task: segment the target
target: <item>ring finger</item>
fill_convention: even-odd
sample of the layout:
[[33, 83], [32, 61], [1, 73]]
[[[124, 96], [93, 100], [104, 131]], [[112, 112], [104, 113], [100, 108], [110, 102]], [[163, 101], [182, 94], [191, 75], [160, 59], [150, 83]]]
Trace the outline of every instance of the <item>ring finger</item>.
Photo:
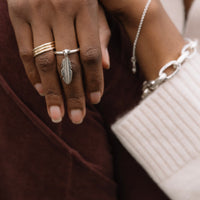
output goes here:
[[[64, 115], [64, 107], [62, 95], [59, 81], [57, 73], [56, 62], [55, 56], [53, 50], [51, 50], [38, 55], [35, 57], [35, 63], [37, 68], [40, 75], [41, 80], [45, 96], [47, 107], [47, 111], [53, 122], [57, 123], [61, 122]], [[37, 24], [32, 26], [34, 45], [34, 47], [37, 47], [43, 44], [53, 41], [53, 38], [52, 33], [50, 28], [44, 24], [40, 23], [40, 25]]]

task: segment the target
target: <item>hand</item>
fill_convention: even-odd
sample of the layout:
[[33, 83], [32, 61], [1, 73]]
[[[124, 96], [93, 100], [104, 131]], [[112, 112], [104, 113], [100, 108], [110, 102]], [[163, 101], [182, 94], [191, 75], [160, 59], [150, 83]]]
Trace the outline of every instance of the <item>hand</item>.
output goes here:
[[[65, 112], [64, 105], [64, 99], [62, 93], [63, 88], [65, 96], [68, 114], [73, 123], [78, 124], [82, 122], [86, 113], [85, 102], [85, 96], [89, 97], [90, 101], [95, 104], [99, 102], [103, 93], [103, 87], [104, 89], [101, 49], [103, 53], [103, 61], [104, 67], [109, 68], [109, 57], [106, 48], [109, 38], [109, 31], [105, 31], [105, 34], [99, 39], [98, 15], [98, 4], [96, 0], [42, 0], [7, 0], [8, 4], [10, 17], [14, 28], [21, 58], [23, 62], [26, 72], [31, 82], [40, 94], [45, 96], [48, 113], [54, 123], [61, 122]], [[56, 50], [59, 51], [66, 49], [76, 49], [79, 45], [80, 49], [80, 61], [78, 53], [70, 55], [70, 59], [72, 64], [73, 76], [71, 84], [67, 86], [63, 81], [61, 86], [59, 76], [61, 68], [62, 56], [55, 56], [53, 51], [50, 51], [33, 58], [32, 49], [40, 45], [55, 40]], [[102, 10], [100, 10], [100, 31], [108, 29]], [[82, 75], [84, 75], [84, 84], [83, 82]], [[84, 89], [86, 88], [86, 95]], [[100, 39], [102, 43], [100, 44]]]

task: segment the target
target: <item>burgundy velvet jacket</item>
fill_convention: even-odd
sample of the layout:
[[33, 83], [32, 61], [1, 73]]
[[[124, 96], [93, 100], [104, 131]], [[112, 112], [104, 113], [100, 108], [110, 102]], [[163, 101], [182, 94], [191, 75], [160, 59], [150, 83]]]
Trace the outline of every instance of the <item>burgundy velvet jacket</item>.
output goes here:
[[0, 200], [114, 200], [118, 199], [125, 200], [166, 200], [167, 198], [158, 188], [136, 162], [120, 144], [110, 130], [109, 127], [116, 119], [138, 103], [140, 95], [142, 79], [138, 76], [134, 77], [131, 73], [131, 65], [130, 61], [131, 53], [131, 45], [121, 27], [113, 19], [109, 19], [112, 32], [112, 36], [109, 48], [111, 59], [111, 69], [105, 72], [105, 93], [101, 103], [97, 106], [87, 104], [87, 116], [82, 125], [73, 125], [66, 115], [61, 124], [56, 125], [52, 123], [47, 114], [44, 99], [38, 95], [30, 83], [27, 78], [21, 61], [19, 57], [18, 50], [13, 30], [9, 19], [6, 0], [1, 0], [0, 3]]

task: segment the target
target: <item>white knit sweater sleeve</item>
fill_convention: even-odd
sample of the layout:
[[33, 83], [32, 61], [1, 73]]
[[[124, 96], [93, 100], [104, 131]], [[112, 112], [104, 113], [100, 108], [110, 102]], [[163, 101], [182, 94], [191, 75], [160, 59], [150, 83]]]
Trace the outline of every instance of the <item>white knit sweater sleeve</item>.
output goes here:
[[112, 125], [112, 129], [121, 142], [130, 153], [141, 165], [149, 174], [152, 178], [167, 195], [173, 200], [200, 200], [200, 54], [197, 53], [192, 59], [186, 61], [179, 73], [172, 79], [163, 84], [153, 93], [143, 101], [135, 108]]

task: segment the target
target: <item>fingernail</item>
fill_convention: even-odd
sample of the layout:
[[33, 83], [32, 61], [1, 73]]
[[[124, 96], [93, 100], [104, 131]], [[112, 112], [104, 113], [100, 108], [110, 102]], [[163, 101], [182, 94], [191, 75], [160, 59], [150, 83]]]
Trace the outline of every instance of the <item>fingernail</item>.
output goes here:
[[36, 83], [34, 86], [38, 93], [42, 96], [44, 96], [43, 88], [41, 83]]
[[100, 102], [101, 98], [101, 92], [94, 92], [90, 94], [90, 99], [93, 104], [98, 104]]
[[83, 112], [81, 110], [77, 109], [75, 110], [71, 110], [71, 114], [70, 115], [71, 121], [75, 124], [81, 124], [83, 120]]
[[61, 110], [59, 106], [51, 106], [50, 109], [50, 115], [52, 122], [56, 123], [60, 123], [62, 121], [62, 117]]

